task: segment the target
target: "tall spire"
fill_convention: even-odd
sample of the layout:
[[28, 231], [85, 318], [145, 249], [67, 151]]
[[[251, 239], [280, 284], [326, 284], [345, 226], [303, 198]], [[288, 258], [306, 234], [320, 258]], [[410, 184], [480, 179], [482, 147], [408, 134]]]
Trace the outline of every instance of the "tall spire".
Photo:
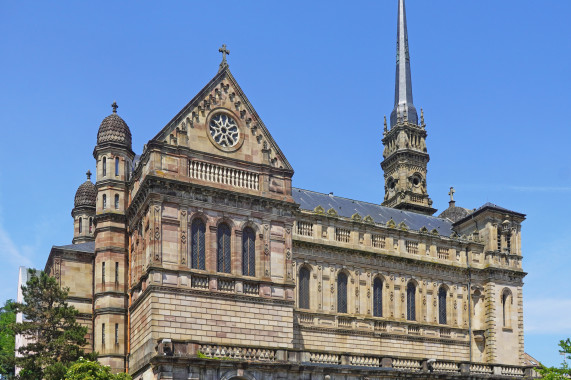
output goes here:
[[395, 101], [395, 105], [390, 117], [390, 126], [392, 127], [396, 125], [400, 119], [407, 120], [412, 123], [418, 124], [418, 115], [413, 103], [412, 87], [410, 61], [405, 6], [405, 0], [399, 0], [397, 28], [397, 47], [396, 66]]

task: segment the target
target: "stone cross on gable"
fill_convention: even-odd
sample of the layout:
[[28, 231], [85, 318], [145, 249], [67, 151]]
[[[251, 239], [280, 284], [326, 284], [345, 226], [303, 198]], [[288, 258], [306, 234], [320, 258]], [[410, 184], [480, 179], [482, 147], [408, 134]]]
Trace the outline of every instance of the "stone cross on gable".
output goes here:
[[450, 197], [450, 202], [454, 202], [454, 195], [455, 191], [453, 187], [450, 187], [450, 192], [448, 194]]
[[227, 49], [226, 44], [223, 44], [221, 48], [219, 48], [219, 52], [222, 53], [223, 58], [221, 63], [220, 65], [220, 69], [228, 65], [227, 62], [226, 56], [230, 54], [230, 51]]

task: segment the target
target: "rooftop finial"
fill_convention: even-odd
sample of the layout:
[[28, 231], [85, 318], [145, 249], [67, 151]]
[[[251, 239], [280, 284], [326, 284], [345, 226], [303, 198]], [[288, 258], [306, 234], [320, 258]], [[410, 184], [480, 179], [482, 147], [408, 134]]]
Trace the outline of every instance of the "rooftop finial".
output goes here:
[[384, 133], [385, 135], [388, 131], [387, 123], [387, 119], [385, 115], [384, 118]]
[[92, 174], [89, 169], [86, 173], [87, 179], [89, 182]]
[[116, 102], [117, 101], [114, 101], [111, 106], [112, 106], [113, 110], [113, 113], [117, 113], [117, 110], [118, 106]]
[[421, 126], [423, 127], [425, 126], [424, 115], [423, 108], [421, 108]]
[[228, 65], [227, 61], [226, 56], [230, 54], [230, 51], [227, 49], [226, 44], [223, 44], [221, 48], [219, 48], [219, 52], [222, 53], [223, 59], [222, 57], [222, 61], [220, 65], [220, 70], [221, 70]]
[[407, 27], [405, 7], [405, 0], [399, 0], [398, 9], [397, 36], [396, 78], [395, 85], [395, 104], [390, 119], [391, 128], [399, 122], [398, 118], [399, 114], [404, 115], [404, 121], [408, 121], [414, 124], [418, 124], [418, 115], [413, 102], [409, 49], [408, 42]]
[[451, 207], [454, 206], [455, 203], [454, 198], [454, 194], [455, 192], [454, 187], [450, 187], [450, 192], [448, 194], [450, 197], [450, 201], [449, 203]]

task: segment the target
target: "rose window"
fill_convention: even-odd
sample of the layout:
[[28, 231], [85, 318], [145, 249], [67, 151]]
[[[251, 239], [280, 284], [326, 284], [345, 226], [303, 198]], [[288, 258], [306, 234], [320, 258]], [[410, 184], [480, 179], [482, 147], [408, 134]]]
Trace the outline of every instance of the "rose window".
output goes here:
[[209, 127], [211, 136], [216, 143], [223, 147], [228, 148], [232, 147], [239, 143], [240, 131], [237, 124], [234, 119], [225, 114], [217, 114], [211, 118]]

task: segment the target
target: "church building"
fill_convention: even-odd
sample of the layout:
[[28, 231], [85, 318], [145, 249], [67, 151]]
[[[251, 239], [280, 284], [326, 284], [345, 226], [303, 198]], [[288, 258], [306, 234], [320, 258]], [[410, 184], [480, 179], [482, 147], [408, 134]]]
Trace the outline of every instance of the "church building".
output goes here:
[[211, 380], [449, 378], [522, 378], [530, 373], [524, 362], [521, 225], [526, 215], [489, 203], [470, 209], [456, 206], [451, 188], [449, 207], [438, 215], [427, 191], [429, 150], [426, 138], [430, 128], [414, 106], [404, 0], [398, 1], [395, 101], [389, 120], [384, 120], [382, 163], [385, 181], [385, 197], [374, 204], [293, 187], [294, 170], [230, 71], [225, 44], [220, 50], [223, 57], [217, 75], [137, 153], [133, 150], [131, 128], [119, 115], [116, 104], [100, 124], [93, 154], [96, 172], [77, 188], [72, 213], [74, 227], [72, 245], [53, 246], [44, 269], [70, 290], [70, 301], [80, 312], [80, 322], [89, 329], [89, 349], [99, 353], [99, 361], [117, 371], [127, 371], [137, 380]]

